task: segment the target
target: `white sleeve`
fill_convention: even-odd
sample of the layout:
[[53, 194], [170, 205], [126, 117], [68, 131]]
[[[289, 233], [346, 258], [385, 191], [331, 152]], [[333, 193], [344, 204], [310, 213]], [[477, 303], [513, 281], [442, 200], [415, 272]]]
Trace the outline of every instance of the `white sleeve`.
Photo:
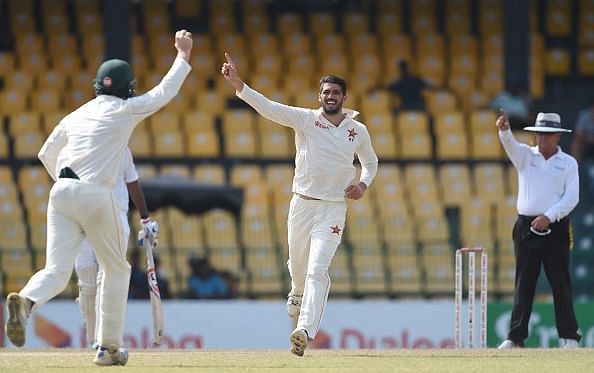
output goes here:
[[499, 137], [502, 144], [510, 160], [516, 168], [516, 169], [521, 170], [523, 162], [526, 156], [530, 154], [530, 147], [526, 144], [522, 144], [517, 142], [513, 135], [510, 129], [503, 131], [499, 131]]
[[123, 166], [124, 176], [124, 180], [125, 184], [139, 180], [139, 176], [135, 167], [132, 154], [129, 148], [127, 147], [124, 154], [124, 161]]
[[370, 186], [377, 172], [378, 164], [378, 158], [372, 146], [370, 136], [367, 130], [364, 129], [361, 143], [357, 149], [356, 153], [362, 168], [361, 176], [360, 181], [366, 184], [367, 188]]
[[67, 136], [62, 124], [60, 122], [52, 131], [41, 148], [38, 154], [38, 158], [46, 169], [52, 179], [56, 182], [57, 178], [56, 166], [58, 157], [61, 151], [67, 145]]
[[265, 118], [285, 126], [290, 127], [296, 130], [302, 130], [305, 126], [307, 122], [307, 116], [311, 113], [311, 109], [299, 108], [279, 103], [271, 100], [251, 88], [245, 83], [241, 92], [236, 92], [236, 95], [256, 110], [261, 115]]
[[579, 171], [577, 162], [573, 159], [568, 168], [568, 174], [565, 183], [565, 192], [559, 201], [544, 213], [549, 219], [552, 222], [557, 222], [569, 214], [579, 202]]
[[172, 66], [160, 83], [148, 92], [140, 96], [128, 99], [133, 115], [140, 116], [139, 121], [149, 116], [164, 106], [177, 95], [184, 81], [191, 70], [191, 67], [184, 59], [176, 58]]

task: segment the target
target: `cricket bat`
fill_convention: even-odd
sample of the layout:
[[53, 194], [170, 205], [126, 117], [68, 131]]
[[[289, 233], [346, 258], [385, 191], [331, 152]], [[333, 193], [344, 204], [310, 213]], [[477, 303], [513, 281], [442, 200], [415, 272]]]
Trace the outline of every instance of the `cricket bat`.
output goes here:
[[147, 273], [148, 285], [150, 296], [151, 307], [153, 323], [153, 347], [159, 347], [161, 344], [163, 339], [164, 323], [162, 305], [157, 279], [157, 275], [153, 255], [153, 248], [157, 248], [157, 241], [154, 236], [147, 239], [145, 239], [146, 232], [140, 230], [138, 241], [141, 246], [145, 246], [147, 253]]

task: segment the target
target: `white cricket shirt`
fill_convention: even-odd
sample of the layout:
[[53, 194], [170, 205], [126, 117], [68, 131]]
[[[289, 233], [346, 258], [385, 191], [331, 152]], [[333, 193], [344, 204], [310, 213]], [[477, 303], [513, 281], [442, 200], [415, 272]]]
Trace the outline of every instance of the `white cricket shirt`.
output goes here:
[[353, 119], [355, 114], [349, 113], [337, 128], [322, 115], [322, 109], [314, 110], [289, 106], [272, 101], [244, 84], [244, 88], [236, 94], [264, 117], [285, 126], [293, 128], [295, 135], [296, 152], [295, 169], [292, 192], [327, 201], [345, 201], [345, 189], [355, 180], [356, 170], [353, 164], [355, 153], [362, 166], [360, 181], [369, 186], [377, 171], [378, 159], [373, 149], [368, 131], [363, 124]]
[[127, 187], [127, 184], [138, 180], [139, 176], [135, 167], [132, 154], [129, 148], [126, 147], [122, 164], [121, 165], [119, 175], [115, 185], [112, 189], [118, 205], [123, 211], [128, 211], [129, 203], [129, 195]]
[[[54, 129], [37, 155], [55, 181], [61, 169], [68, 166], [76, 173], [81, 180], [97, 184], [114, 185], [117, 181], [117, 173], [130, 137], [137, 124], [166, 105], [179, 91], [183, 82], [192, 68], [184, 59], [177, 58], [171, 68], [158, 85], [145, 94], [125, 100], [111, 95], [99, 95], [65, 117]], [[51, 157], [57, 159], [55, 168], [49, 167]]]
[[499, 136], [506, 152], [518, 172], [518, 178], [519, 190], [517, 202], [518, 214], [530, 216], [546, 215], [551, 222], [559, 221], [570, 213], [579, 201], [579, 175], [577, 162], [572, 156], [564, 153], [559, 146], [557, 153], [546, 160], [539, 151], [537, 146], [531, 147], [525, 144], [517, 143], [510, 129], [505, 131], [499, 131]]

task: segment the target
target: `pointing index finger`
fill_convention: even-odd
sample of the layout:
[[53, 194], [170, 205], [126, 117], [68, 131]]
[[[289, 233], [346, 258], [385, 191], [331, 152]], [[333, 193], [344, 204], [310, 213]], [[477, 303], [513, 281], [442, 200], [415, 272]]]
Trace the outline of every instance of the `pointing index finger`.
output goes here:
[[234, 65], [234, 63], [229, 53], [225, 52], [225, 56], [227, 61], [229, 64]]

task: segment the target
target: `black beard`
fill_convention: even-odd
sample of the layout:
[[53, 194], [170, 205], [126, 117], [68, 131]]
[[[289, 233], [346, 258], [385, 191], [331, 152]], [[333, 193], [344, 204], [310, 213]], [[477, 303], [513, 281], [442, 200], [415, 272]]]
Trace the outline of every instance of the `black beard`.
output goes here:
[[342, 107], [343, 106], [336, 106], [336, 108], [331, 110], [332, 109], [327, 109], [325, 106], [323, 109], [325, 113], [331, 115], [335, 115], [339, 113], [341, 111]]

